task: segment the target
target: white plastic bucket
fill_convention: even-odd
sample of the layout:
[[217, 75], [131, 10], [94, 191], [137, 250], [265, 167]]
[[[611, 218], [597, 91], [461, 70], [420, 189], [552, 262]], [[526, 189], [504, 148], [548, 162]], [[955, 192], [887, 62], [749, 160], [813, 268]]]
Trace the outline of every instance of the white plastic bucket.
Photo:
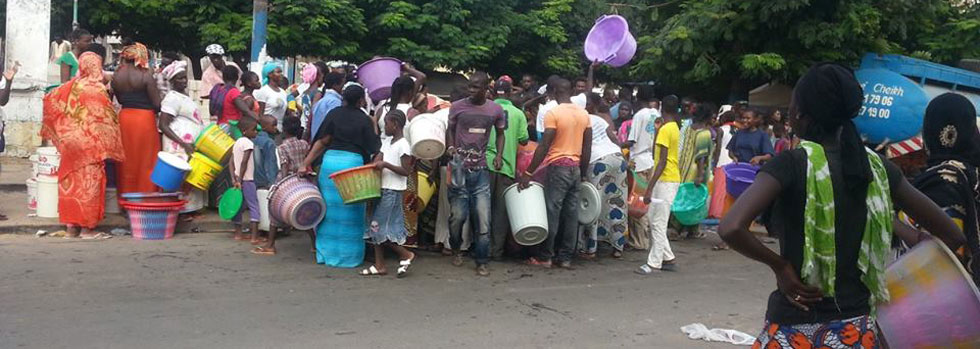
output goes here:
[[601, 196], [599, 190], [591, 182], [580, 182], [579, 187], [579, 191], [580, 205], [578, 213], [579, 219], [579, 223], [584, 224], [591, 224], [597, 221], [601, 212]]
[[60, 162], [60, 155], [55, 147], [40, 147], [36, 149], [37, 161], [37, 173], [40, 175], [57, 175]]
[[411, 146], [412, 155], [423, 160], [431, 160], [442, 156], [446, 149], [445, 140], [446, 124], [440, 121], [439, 118], [431, 114], [420, 114], [412, 119], [411, 123], [408, 126], [408, 140]]
[[58, 218], [58, 176], [39, 175], [37, 179], [37, 216], [43, 218]]
[[543, 186], [533, 181], [528, 188], [518, 191], [518, 184], [511, 185], [504, 192], [505, 201], [512, 230], [516, 243], [526, 246], [532, 246], [542, 242], [548, 237], [548, 228], [547, 213]]
[[105, 214], [117, 214], [122, 213], [118, 202], [118, 195], [117, 188], [106, 188], [105, 195]]
[[28, 207], [29, 211], [34, 212], [37, 210], [37, 204], [38, 184], [36, 178], [31, 178], [26, 181], [27, 192], [28, 194]]
[[265, 189], [260, 189], [256, 191], [259, 205], [260, 217], [258, 228], [262, 231], [269, 231], [271, 224], [269, 213], [269, 199], [268, 201], [269, 190]]
[[35, 152], [35, 154], [30, 155], [29, 160], [32, 165], [32, 168], [31, 179], [36, 178], [38, 174], [39, 170], [38, 160], [38, 156]]

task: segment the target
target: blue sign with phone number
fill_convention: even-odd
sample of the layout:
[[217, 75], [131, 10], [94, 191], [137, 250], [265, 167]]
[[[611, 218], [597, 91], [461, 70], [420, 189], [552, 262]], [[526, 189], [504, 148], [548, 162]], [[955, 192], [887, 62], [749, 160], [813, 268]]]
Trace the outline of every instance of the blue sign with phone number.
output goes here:
[[898, 142], [915, 136], [920, 133], [924, 114], [929, 98], [923, 89], [915, 82], [897, 73], [883, 69], [862, 69], [855, 72], [858, 81], [864, 90], [864, 103], [857, 117], [854, 121], [859, 131], [869, 143], [880, 143], [886, 140], [890, 142]]

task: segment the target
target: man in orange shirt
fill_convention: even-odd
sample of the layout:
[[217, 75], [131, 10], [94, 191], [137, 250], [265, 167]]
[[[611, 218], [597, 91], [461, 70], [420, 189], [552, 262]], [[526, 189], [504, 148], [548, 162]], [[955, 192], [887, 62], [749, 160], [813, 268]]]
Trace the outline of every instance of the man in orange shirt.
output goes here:
[[531, 175], [544, 160], [548, 165], [545, 193], [549, 230], [548, 237], [538, 252], [538, 256], [529, 259], [528, 264], [551, 268], [553, 258], [561, 268], [571, 268], [571, 261], [576, 245], [578, 228], [579, 182], [587, 181], [587, 170], [591, 153], [592, 132], [588, 113], [571, 101], [572, 86], [568, 80], [560, 79], [555, 85], [556, 100], [559, 104], [547, 113], [544, 118], [545, 128], [542, 139], [527, 170], [520, 177], [520, 188], [528, 188]]

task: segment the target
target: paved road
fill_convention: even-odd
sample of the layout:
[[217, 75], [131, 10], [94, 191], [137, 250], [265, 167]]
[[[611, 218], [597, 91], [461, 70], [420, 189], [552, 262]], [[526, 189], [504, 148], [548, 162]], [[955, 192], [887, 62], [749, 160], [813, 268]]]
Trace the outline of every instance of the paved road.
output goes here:
[[251, 256], [246, 245], [218, 233], [183, 235], [167, 242], [133, 241], [126, 238], [95, 242], [0, 234], [0, 348], [65, 348], [423, 348], [545, 348], [552, 347], [583, 348], [641, 347], [648, 348], [724, 348], [732, 346], [688, 340], [678, 327], [698, 321], [712, 327], [732, 328], [755, 334], [761, 325], [766, 295], [774, 286], [774, 279], [765, 267], [730, 252], [712, 252], [709, 247], [718, 238], [674, 243], [682, 270], [643, 278], [630, 272], [646, 255], [638, 252], [627, 253], [625, 259], [580, 263], [571, 271], [533, 269], [513, 262], [492, 263], [490, 278], [476, 278], [472, 268], [452, 268], [447, 258], [422, 253], [409, 278], [361, 278], [352, 270], [313, 265], [306, 238], [295, 234], [281, 241], [280, 254], [274, 257]]

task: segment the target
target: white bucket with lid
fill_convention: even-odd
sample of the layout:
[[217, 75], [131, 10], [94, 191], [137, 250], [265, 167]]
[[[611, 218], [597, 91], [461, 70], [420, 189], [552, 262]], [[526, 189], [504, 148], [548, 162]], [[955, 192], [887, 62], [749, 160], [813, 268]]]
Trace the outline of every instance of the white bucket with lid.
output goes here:
[[533, 181], [528, 188], [518, 191], [518, 184], [513, 184], [504, 191], [505, 202], [512, 232], [517, 243], [526, 246], [536, 245], [544, 241], [548, 235], [548, 228], [547, 213], [543, 186]]
[[60, 164], [60, 155], [55, 147], [39, 147], [36, 151], [37, 158], [36, 159], [36, 170], [39, 175], [57, 175]]
[[59, 218], [58, 205], [58, 176], [40, 175], [37, 178], [37, 216], [43, 218]]

